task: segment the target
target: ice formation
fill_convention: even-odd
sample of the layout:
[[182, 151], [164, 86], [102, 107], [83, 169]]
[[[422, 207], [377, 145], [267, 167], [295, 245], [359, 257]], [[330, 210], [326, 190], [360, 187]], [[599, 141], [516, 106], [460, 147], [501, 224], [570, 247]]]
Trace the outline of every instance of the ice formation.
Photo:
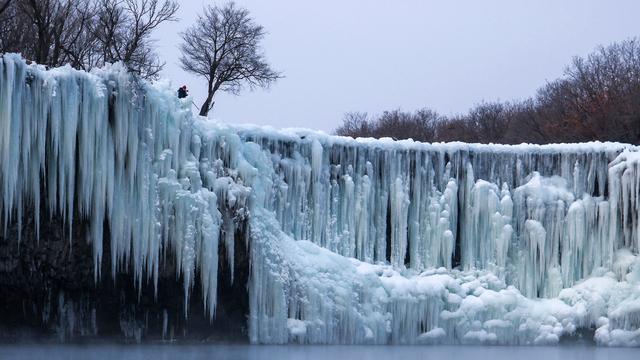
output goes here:
[[441, 343], [552, 344], [583, 329], [592, 330], [598, 344], [640, 346], [640, 195], [640, 153], [635, 146], [613, 143], [529, 145], [426, 144], [404, 141], [341, 138], [306, 130], [277, 130], [250, 126], [227, 126], [193, 116], [186, 100], [176, 99], [168, 84], [137, 81], [116, 64], [89, 74], [67, 68], [49, 70], [25, 63], [18, 55], [0, 56], [0, 208], [4, 229], [11, 222], [21, 223], [26, 211], [34, 212], [38, 225], [44, 214], [61, 214], [70, 229], [78, 218], [90, 221], [96, 280], [100, 275], [103, 250], [110, 251], [112, 276], [121, 271], [133, 271], [138, 286], [147, 280], [157, 286], [160, 257], [173, 256], [183, 282], [185, 302], [198, 278], [209, 317], [215, 316], [219, 263], [218, 246], [223, 244], [228, 265], [233, 269], [234, 235], [244, 225], [251, 258], [249, 336], [252, 343]]

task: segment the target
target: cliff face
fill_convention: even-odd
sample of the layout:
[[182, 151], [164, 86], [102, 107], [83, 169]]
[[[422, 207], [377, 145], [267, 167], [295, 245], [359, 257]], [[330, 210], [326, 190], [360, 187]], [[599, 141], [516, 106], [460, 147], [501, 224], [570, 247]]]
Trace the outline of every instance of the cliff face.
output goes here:
[[253, 343], [394, 344], [436, 343], [555, 344], [565, 338], [587, 333], [601, 345], [640, 345], [640, 184], [640, 158], [637, 146], [613, 143], [530, 145], [427, 144], [405, 141], [341, 138], [304, 130], [275, 130], [249, 126], [229, 126], [193, 116], [188, 99], [180, 101], [167, 85], [138, 82], [117, 65], [88, 74], [67, 68], [45, 70], [14, 55], [0, 56], [0, 226], [0, 336], [9, 342], [33, 334], [65, 340], [92, 339], [249, 341]]
[[[18, 237], [17, 224], [10, 225], [5, 236], [0, 237], [0, 342], [33, 341], [70, 341], [74, 342], [115, 341], [135, 342], [144, 341], [181, 341], [246, 342], [248, 336], [246, 319], [249, 313], [247, 288], [249, 265], [249, 259], [243, 232], [238, 232], [235, 239], [236, 243], [234, 281], [230, 282], [230, 273], [225, 260], [221, 262], [216, 317], [210, 320], [205, 312], [200, 285], [195, 285], [189, 303], [184, 303], [184, 282], [176, 276], [176, 265], [174, 261], [163, 261], [160, 266], [159, 285], [157, 289], [147, 282], [138, 288], [130, 271], [119, 271], [115, 278], [106, 275], [95, 282], [92, 244], [86, 240], [88, 226], [86, 222], [75, 223], [70, 234], [60, 217], [41, 222], [41, 237], [36, 237], [33, 216], [26, 216], [20, 242], [15, 241]], [[110, 261], [108, 251], [103, 264], [103, 271], [108, 274]], [[221, 256], [225, 249], [220, 245]]]

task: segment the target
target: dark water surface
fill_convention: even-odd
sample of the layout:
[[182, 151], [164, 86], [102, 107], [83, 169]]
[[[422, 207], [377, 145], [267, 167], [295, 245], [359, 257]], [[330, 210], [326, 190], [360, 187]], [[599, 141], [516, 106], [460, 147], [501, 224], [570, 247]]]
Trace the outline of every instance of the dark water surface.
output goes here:
[[0, 359], [44, 359], [48, 360], [65, 359], [149, 359], [153, 360], [172, 359], [267, 359], [281, 360], [296, 359], [319, 360], [369, 360], [390, 359], [399, 360], [422, 359], [457, 359], [528, 360], [566, 360], [577, 359], [581, 360], [602, 359], [640, 359], [640, 349], [628, 348], [600, 348], [589, 346], [527, 347], [471, 346], [260, 346], [238, 345], [93, 345], [89, 346], [61, 345], [2, 345], [0, 349]]

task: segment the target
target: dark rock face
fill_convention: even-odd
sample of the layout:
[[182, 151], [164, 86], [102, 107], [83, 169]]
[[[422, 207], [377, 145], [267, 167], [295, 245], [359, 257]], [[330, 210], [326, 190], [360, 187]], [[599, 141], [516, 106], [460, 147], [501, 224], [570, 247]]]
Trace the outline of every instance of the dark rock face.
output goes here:
[[199, 278], [189, 297], [189, 303], [185, 305], [183, 281], [177, 277], [175, 265], [169, 258], [160, 265], [157, 294], [151, 281], [145, 281], [140, 289], [135, 286], [134, 278], [129, 269], [120, 269], [115, 278], [111, 276], [108, 233], [105, 237], [101, 279], [95, 282], [92, 244], [88, 240], [88, 227], [86, 222], [76, 221], [71, 228], [60, 218], [42, 215], [40, 240], [36, 237], [34, 216], [25, 215], [20, 242], [17, 223], [10, 224], [5, 234], [0, 235], [0, 342], [32, 341], [99, 341], [103, 340], [128, 342], [137, 341], [178, 341], [247, 342], [247, 318], [249, 310], [247, 284], [250, 268], [244, 233], [240, 231], [236, 234], [234, 268], [234, 282], [230, 281], [230, 271], [223, 255], [224, 247], [220, 247], [218, 302], [215, 319], [210, 320], [204, 310]]

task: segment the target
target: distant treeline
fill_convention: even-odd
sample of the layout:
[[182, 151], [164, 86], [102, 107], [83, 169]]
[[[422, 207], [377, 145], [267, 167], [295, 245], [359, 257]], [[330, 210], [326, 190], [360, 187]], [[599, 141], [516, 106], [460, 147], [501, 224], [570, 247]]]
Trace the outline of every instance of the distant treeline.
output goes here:
[[339, 135], [358, 137], [392, 137], [398, 139], [411, 138], [418, 141], [434, 142], [462, 141], [467, 142], [516, 144], [524, 142], [533, 143], [579, 142], [600, 140], [640, 144], [640, 45], [637, 37], [605, 47], [600, 47], [586, 57], [575, 57], [565, 70], [562, 77], [541, 87], [534, 96], [524, 101], [504, 102], [484, 102], [471, 109], [466, 115], [444, 116], [429, 109], [423, 109], [413, 112], [406, 112], [399, 110], [386, 111], [378, 116], [370, 116], [366, 113], [354, 112], [345, 114], [342, 126], [335, 131]]

